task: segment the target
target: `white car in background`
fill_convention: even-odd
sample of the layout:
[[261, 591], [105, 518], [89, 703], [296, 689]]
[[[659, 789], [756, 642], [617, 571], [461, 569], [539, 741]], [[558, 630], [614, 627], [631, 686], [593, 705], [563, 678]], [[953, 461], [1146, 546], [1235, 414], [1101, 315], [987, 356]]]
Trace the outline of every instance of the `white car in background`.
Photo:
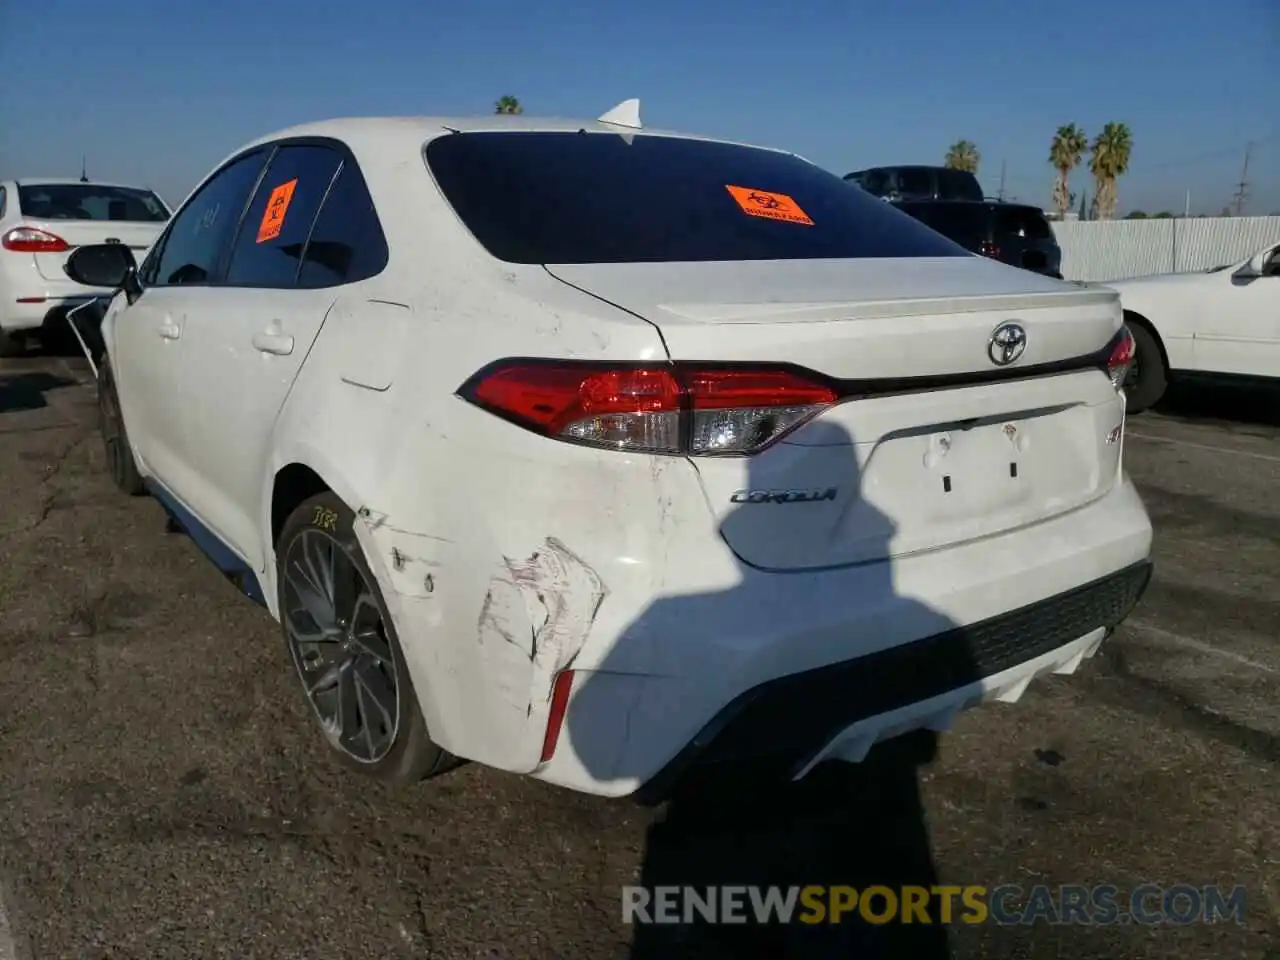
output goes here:
[[[696, 766], [765, 757], [796, 777], [825, 759], [859, 760], [875, 741], [917, 728], [942, 729], [963, 709], [984, 699], [1016, 700], [1037, 675], [1072, 672], [1136, 604], [1150, 577], [1151, 523], [1122, 466], [1124, 404], [1119, 388], [1133, 350], [1114, 292], [1081, 288], [973, 255], [901, 212], [791, 153], [642, 128], [632, 101], [591, 122], [504, 116], [336, 120], [285, 130], [236, 150], [189, 196], [139, 270], [120, 244], [82, 248], [68, 266], [82, 282], [119, 288], [105, 315], [99, 393], [109, 465], [121, 490], [151, 493], [238, 586], [277, 617], [311, 711], [337, 757], [350, 767], [399, 783], [434, 774], [461, 757], [592, 793], [659, 798]], [[207, 656], [234, 656], [231, 646], [210, 643]]]
[[171, 212], [155, 192], [138, 187], [81, 180], [46, 178], [24, 178], [17, 180], [0, 180], [0, 356], [21, 352], [25, 335], [63, 322], [67, 311], [109, 291], [89, 289], [69, 279], [63, 268], [70, 253], [79, 246], [112, 242], [126, 245], [139, 261], [161, 232]]
[[1170, 380], [1198, 377], [1280, 380], [1280, 243], [1269, 245], [1244, 262], [1202, 271], [1148, 276], [1102, 284], [1120, 293], [1125, 319], [1136, 341], [1135, 361], [1125, 386], [1130, 414], [1145, 410], [1160, 400]]

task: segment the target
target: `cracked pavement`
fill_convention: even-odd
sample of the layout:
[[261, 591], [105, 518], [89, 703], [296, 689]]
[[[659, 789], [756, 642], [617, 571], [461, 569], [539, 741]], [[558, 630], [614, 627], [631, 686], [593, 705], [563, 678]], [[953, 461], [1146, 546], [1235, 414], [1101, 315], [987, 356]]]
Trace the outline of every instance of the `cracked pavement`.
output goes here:
[[[955, 927], [948, 932], [954, 957], [1264, 957], [1280, 935], [1280, 424], [1275, 395], [1185, 399], [1130, 422], [1125, 458], [1157, 525], [1155, 582], [1130, 623], [1075, 675], [1036, 683], [1019, 704], [969, 711], [921, 767], [905, 743], [876, 751], [865, 765], [832, 767], [783, 797], [722, 783], [672, 805], [663, 821], [625, 802], [596, 800], [471, 765], [400, 793], [346, 774], [324, 754], [272, 621], [225, 582], [183, 535], [169, 534], [155, 502], [118, 496], [106, 477], [86, 367], [54, 356], [0, 362], [0, 612], [0, 924], [29, 958], [349, 957], [512, 958], [839, 956], [761, 936], [718, 945], [710, 934], [687, 947], [622, 926], [620, 887], [642, 875], [656, 882], [915, 882], [932, 870], [945, 883], [1245, 884], [1249, 895], [1246, 925]], [[934, 940], [909, 955], [939, 956]]]

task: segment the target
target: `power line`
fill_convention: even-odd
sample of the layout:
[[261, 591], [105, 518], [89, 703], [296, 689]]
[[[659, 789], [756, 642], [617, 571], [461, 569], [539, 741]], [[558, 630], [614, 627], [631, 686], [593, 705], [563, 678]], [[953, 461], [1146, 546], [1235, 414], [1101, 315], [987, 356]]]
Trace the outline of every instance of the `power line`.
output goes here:
[[[1212, 151], [1178, 159], [1132, 168], [1127, 173], [1147, 173], [1166, 169], [1182, 167], [1204, 162], [1209, 160], [1220, 159], [1237, 154], [1238, 146], [1219, 149]], [[1252, 141], [1253, 148], [1259, 147], [1270, 143], [1280, 138], [1280, 134], [1273, 134], [1264, 138]]]
[[1235, 205], [1235, 212], [1237, 217], [1242, 214], [1244, 204], [1248, 196], [1248, 171], [1250, 156], [1254, 144], [1250, 142], [1246, 144], [1244, 160], [1240, 180], [1233, 198]]

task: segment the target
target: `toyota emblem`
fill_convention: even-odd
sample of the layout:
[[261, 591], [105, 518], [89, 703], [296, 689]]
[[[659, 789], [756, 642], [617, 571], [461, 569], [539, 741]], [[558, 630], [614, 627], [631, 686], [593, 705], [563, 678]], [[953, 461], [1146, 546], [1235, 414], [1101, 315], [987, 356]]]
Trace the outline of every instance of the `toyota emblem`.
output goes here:
[[1006, 366], [1018, 360], [1024, 352], [1027, 344], [1027, 336], [1023, 327], [1017, 323], [1007, 322], [996, 327], [989, 338], [988, 353], [990, 359], [996, 366]]

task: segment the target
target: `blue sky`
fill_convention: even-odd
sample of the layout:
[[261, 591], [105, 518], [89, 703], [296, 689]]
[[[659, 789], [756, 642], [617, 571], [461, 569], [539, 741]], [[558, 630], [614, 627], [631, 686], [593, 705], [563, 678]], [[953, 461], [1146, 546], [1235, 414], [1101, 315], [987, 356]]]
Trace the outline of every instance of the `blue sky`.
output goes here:
[[881, 163], [940, 162], [948, 143], [963, 137], [977, 142], [983, 156], [980, 177], [993, 195], [1005, 161], [1007, 194], [1046, 205], [1053, 173], [1045, 158], [1056, 126], [1074, 120], [1091, 135], [1110, 119], [1129, 123], [1135, 142], [1131, 171], [1119, 182], [1120, 209], [1180, 210], [1190, 189], [1192, 212], [1218, 213], [1231, 197], [1248, 140], [1257, 141], [1250, 167], [1252, 213], [1280, 212], [1280, 8], [1274, 0], [1236, 0], [1230, 4], [1173, 0], [1075, 0], [1067, 5], [1017, 0], [744, 3], [653, 0], [631, 3], [477, 0], [445, 4], [405, 0], [228, 0], [218, 3], [177, 0], [4, 0], [0, 12], [0, 175], [78, 175], [81, 151], [88, 152], [91, 176], [149, 184], [176, 205], [206, 171], [242, 142], [292, 123], [343, 115], [458, 114], [489, 112], [496, 96], [518, 95], [528, 114], [593, 117], [624, 98], [640, 96], [645, 123], [786, 147], [837, 173]]

